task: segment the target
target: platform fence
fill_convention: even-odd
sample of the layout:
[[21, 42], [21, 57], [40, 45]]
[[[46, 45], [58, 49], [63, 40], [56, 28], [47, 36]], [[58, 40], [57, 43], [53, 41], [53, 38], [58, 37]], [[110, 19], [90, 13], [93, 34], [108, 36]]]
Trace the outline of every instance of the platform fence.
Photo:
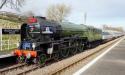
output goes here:
[[15, 49], [17, 46], [17, 42], [15, 42], [12, 40], [2, 40], [2, 42], [0, 42], [0, 51], [5, 51]]

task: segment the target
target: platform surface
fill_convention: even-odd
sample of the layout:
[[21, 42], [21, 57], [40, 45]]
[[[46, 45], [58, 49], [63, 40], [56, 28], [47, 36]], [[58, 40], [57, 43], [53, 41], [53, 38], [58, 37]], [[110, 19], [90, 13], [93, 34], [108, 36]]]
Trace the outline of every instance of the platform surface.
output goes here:
[[79, 75], [125, 75], [125, 40], [122, 40], [118, 45], [113, 48], [106, 54], [95, 63], [86, 70]]
[[13, 55], [11, 51], [3, 51], [5, 52], [1, 51], [0, 52], [0, 59], [3, 58], [14, 56]]

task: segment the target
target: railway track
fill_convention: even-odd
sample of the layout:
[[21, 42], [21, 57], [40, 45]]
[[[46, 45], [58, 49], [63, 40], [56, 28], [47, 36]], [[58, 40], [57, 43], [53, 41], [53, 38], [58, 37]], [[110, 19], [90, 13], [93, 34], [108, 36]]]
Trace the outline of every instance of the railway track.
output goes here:
[[41, 65], [37, 65], [33, 67], [28, 69], [21, 72], [17, 73], [17, 75], [25, 75], [35, 70], [39, 69], [43, 67], [48, 66], [57, 61], [51, 61], [50, 59], [50, 63], [45, 64]]
[[46, 64], [41, 65], [31, 64], [30, 65], [25, 63], [19, 64], [17, 64], [13, 66], [8, 67], [1, 69], [0, 70], [0, 75], [22, 75], [32, 71], [38, 69], [47, 65], [49, 65], [54, 62], [56, 61], [53, 61], [49, 63], [45, 65]]
[[[33, 70], [30, 70], [30, 74], [29, 72], [24, 72], [19, 75], [27, 75], [25, 74], [32, 75], [37, 74], [40, 75], [38, 74], [43, 75], [60, 75], [60, 73], [66, 70], [66, 69], [75, 65], [82, 61], [83, 62], [84, 61], [85, 62], [87, 58], [91, 58], [90, 57], [95, 55], [96, 54], [97, 54], [103, 50], [105, 50], [105, 49], [110, 47], [111, 46], [116, 42], [121, 39], [123, 39], [123, 37], [121, 38], [119, 38], [104, 44], [96, 48], [89, 50], [88, 50], [84, 52], [71, 57], [63, 60], [56, 63], [54, 63], [48, 66], [44, 67], [40, 69], [37, 68], [38, 70], [35, 69]], [[36, 70], [35, 72], [34, 70]], [[64, 75], [63, 73], [62, 75]], [[69, 73], [68, 75], [70, 75]], [[31, 72], [32, 71], [34, 72]]]
[[[30, 68], [19, 73], [16, 75], [27, 75], [25, 74], [33, 75], [38, 73], [38, 74], [47, 75], [53, 75], [57, 74], [58, 75], [59, 73], [60, 72], [71, 66], [74, 66], [72, 65], [76, 64], [81, 61], [85, 60], [85, 59], [90, 57], [100, 52], [101, 50], [106, 48], [110, 46], [114, 43], [118, 41], [118, 40], [122, 38], [117, 38], [119, 39], [116, 39], [107, 43], [105, 44], [107, 45], [103, 45], [98, 48], [98, 47], [94, 49], [88, 51], [91, 51], [89, 52], [86, 51], [86, 53], [82, 52], [86, 55], [84, 57], [82, 53], [81, 53], [71, 57], [58, 62], [52, 64], [48, 66], [44, 67], [40, 65], [39, 66], [35, 66], [32, 68]], [[31, 72], [34, 71], [37, 70], [36, 72]], [[72, 60], [75, 59], [77, 60]], [[78, 57], [80, 58], [77, 58]], [[60, 66], [57, 66], [58, 65]], [[38, 71], [39, 69], [39, 72]]]
[[22, 63], [24, 64], [19, 64], [5, 68], [0, 70], [0, 74], [4, 75], [8, 72], [13, 70], [17, 70], [16, 69], [24, 67], [26, 64]]
[[[107, 43], [103, 45], [98, 48], [98, 47], [94, 49], [88, 50], [84, 52], [73, 56], [58, 62], [52, 64], [52, 63], [47, 65], [46, 67], [43, 67], [43, 65], [34, 65], [20, 64], [15, 65], [11, 67], [10, 67], [0, 70], [0, 75], [24, 75], [28, 74], [31, 75], [31, 74], [33, 75], [39, 73], [43, 75], [50, 75], [57, 74], [69, 67], [74, 65], [75, 64], [76, 64], [81, 61], [86, 59], [87, 58], [92, 56], [97, 53], [98, 53], [103, 49], [111, 45], [115, 42], [119, 40], [120, 39], [122, 38], [117, 38], [119, 39], [116, 39]], [[32, 71], [34, 71], [37, 70], [35, 74], [35, 72]], [[57, 66], [58, 65], [60, 66]]]
[[44, 66], [36, 66], [31, 69], [28, 69], [24, 71], [17, 74], [18, 75], [24, 75], [30, 72], [40, 68]]

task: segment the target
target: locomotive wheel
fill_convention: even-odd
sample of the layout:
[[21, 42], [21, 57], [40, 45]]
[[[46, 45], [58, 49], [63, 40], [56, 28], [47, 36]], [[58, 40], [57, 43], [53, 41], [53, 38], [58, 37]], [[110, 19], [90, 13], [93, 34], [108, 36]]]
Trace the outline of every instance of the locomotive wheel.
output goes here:
[[58, 60], [60, 58], [59, 53], [55, 53], [54, 56], [54, 60]]
[[74, 54], [73, 55], [77, 53], [77, 49], [78, 48], [75, 47], [71, 48], [70, 53], [70, 54]]
[[69, 56], [69, 49], [61, 49], [61, 56], [64, 57], [64, 58]]
[[88, 48], [88, 42], [85, 42], [84, 45], [84, 50], [87, 50]]
[[90, 42], [89, 44], [88, 42], [87, 47], [88, 48], [90, 49], [92, 47]]
[[25, 58], [23, 57], [25, 56], [20, 56], [18, 57], [17, 58], [17, 63], [23, 63]]
[[38, 64], [41, 64], [42, 65], [46, 63], [47, 58], [46, 54], [41, 54], [38, 58]]
[[79, 53], [80, 52], [84, 51], [84, 47], [85, 46], [82, 45], [78, 46]]
[[73, 55], [77, 53], [77, 47], [76, 49], [77, 41], [75, 39], [71, 44], [71, 46], [73, 46], [70, 51], [71, 56], [73, 53]]
[[26, 58], [25, 59], [25, 63], [29, 64], [30, 63], [30, 59]]
[[38, 59], [37, 58], [33, 58], [32, 62], [35, 64], [37, 64], [38, 63]]

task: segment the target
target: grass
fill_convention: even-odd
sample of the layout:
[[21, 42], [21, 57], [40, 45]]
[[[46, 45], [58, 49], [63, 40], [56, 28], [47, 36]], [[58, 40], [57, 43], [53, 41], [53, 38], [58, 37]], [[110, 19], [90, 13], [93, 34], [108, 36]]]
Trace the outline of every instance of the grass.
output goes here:
[[0, 19], [0, 28], [13, 29], [20, 29], [21, 23], [11, 21]]

